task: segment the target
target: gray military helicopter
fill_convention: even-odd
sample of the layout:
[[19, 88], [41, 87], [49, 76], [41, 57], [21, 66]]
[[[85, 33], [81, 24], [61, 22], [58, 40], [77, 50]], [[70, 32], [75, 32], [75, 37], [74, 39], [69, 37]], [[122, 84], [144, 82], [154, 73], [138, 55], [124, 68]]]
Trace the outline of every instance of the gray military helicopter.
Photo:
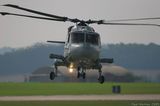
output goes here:
[[131, 19], [111, 20], [106, 21], [104, 20], [86, 20], [88, 21], [78, 19], [76, 18], [71, 19], [73, 18], [64, 17], [46, 13], [41, 12], [26, 8], [11, 4], [6, 4], [1, 6], [4, 6], [14, 8], [33, 13], [44, 16], [42, 17], [30, 15], [17, 14], [13, 13], [4, 12], [0, 12], [1, 15], [11, 15], [25, 17], [40, 19], [47, 20], [65, 22], [70, 22], [75, 23], [75, 25], [68, 28], [68, 32], [66, 41], [49, 41], [47, 42], [55, 43], [59, 43], [64, 44], [64, 55], [50, 54], [49, 58], [57, 60], [54, 63], [54, 69], [50, 74], [50, 79], [52, 80], [56, 77], [57, 77], [58, 66], [67, 66], [72, 73], [73, 69], [77, 69], [77, 78], [83, 77], [81, 78], [85, 79], [86, 75], [86, 70], [89, 69], [94, 69], [98, 70], [99, 73], [98, 80], [101, 84], [104, 83], [104, 77], [102, 74], [102, 63], [113, 63], [113, 58], [100, 58], [100, 54], [101, 44], [100, 36], [90, 25], [89, 27], [90, 24], [109, 25], [130, 25], [149, 26], [156, 26], [160, 27], [160, 25], [156, 24], [140, 23], [121, 23], [121, 21], [128, 21], [149, 20], [160, 19], [160, 17], [146, 18]]

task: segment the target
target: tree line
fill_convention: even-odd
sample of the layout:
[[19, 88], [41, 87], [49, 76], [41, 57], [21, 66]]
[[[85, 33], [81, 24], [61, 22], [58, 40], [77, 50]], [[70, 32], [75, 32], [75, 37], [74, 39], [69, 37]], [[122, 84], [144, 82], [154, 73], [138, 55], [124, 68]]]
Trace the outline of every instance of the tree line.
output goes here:
[[[49, 65], [53, 64], [53, 60], [51, 60], [49, 59], [49, 55], [50, 53], [61, 54], [63, 55], [63, 49], [64, 49], [63, 45], [38, 43], [30, 47], [22, 48], [14, 50], [11, 51], [13, 52], [7, 52], [3, 54], [0, 55], [0, 73], [1, 75], [6, 74], [19, 74], [30, 73], [32, 72], [39, 67], [46, 66], [51, 66]], [[110, 44], [102, 45], [101, 53], [101, 57], [115, 58], [114, 59], [114, 64], [119, 65], [128, 69], [134, 69], [153, 70], [159, 70], [160, 68], [160, 45], [158, 45], [153, 43], [147, 44], [149, 45], [139, 44], [126, 44], [120, 43], [118, 44]]]

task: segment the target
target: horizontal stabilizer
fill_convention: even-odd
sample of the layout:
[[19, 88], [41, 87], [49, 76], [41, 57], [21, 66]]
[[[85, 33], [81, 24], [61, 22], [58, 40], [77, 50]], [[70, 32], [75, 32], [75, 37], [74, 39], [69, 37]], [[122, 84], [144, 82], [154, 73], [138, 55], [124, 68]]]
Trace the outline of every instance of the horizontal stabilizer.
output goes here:
[[100, 61], [100, 63], [113, 63], [114, 62], [113, 58], [101, 58]]
[[63, 61], [65, 61], [65, 60], [64, 56], [55, 54], [50, 54], [49, 57], [51, 59], [59, 59]]

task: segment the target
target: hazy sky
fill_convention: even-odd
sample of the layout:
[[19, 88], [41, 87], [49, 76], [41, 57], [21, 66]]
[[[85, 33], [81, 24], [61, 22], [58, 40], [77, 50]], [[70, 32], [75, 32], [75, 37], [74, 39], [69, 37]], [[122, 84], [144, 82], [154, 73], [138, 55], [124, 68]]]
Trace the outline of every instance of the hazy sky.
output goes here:
[[[1, 0], [0, 5], [7, 4], [9, 3], [19, 5], [23, 7], [29, 8], [53, 14], [70, 17], [70, 18], [91, 19], [104, 19], [108, 20], [121, 19], [132, 18], [155, 17], [160, 17], [160, 0]], [[61, 22], [48, 21], [44, 20], [39, 20], [27, 18], [11, 16], [0, 16], [0, 47], [6, 47], [4, 46], [15, 47], [20, 47], [29, 46], [37, 42], [44, 42], [48, 40], [62, 40], [62, 41], [66, 39], [67, 28], [71, 25], [73, 25], [72, 23], [68, 22], [65, 23]], [[92, 25], [97, 32], [101, 34], [102, 43], [117, 43], [121, 42], [126, 43], [143, 43], [147, 44], [151, 42], [160, 44], [160, 27], [156, 27], [124, 26], [114, 26], [96, 25]], [[33, 15], [33, 14], [19, 10], [0, 6], [0, 11], [3, 11], [19, 13]], [[160, 19], [155, 21], [140, 21], [140, 22], [160, 24]]]

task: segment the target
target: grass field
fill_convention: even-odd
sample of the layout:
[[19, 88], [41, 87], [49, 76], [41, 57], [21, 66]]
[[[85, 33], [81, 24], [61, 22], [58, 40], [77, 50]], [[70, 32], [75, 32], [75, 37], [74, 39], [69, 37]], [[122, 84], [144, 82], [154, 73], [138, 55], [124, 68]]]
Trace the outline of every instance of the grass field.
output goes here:
[[91, 94], [112, 94], [112, 86], [115, 85], [120, 85], [121, 87], [121, 94], [160, 94], [160, 83], [106, 83], [102, 84], [96, 83], [0, 83], [0, 96], [4, 96], [29, 95], [72, 95]]
[[8, 102], [9, 101], [5, 102], [0, 102], [0, 106], [160, 106], [160, 101], [26, 101], [28, 102], [24, 101], [12, 101]]

